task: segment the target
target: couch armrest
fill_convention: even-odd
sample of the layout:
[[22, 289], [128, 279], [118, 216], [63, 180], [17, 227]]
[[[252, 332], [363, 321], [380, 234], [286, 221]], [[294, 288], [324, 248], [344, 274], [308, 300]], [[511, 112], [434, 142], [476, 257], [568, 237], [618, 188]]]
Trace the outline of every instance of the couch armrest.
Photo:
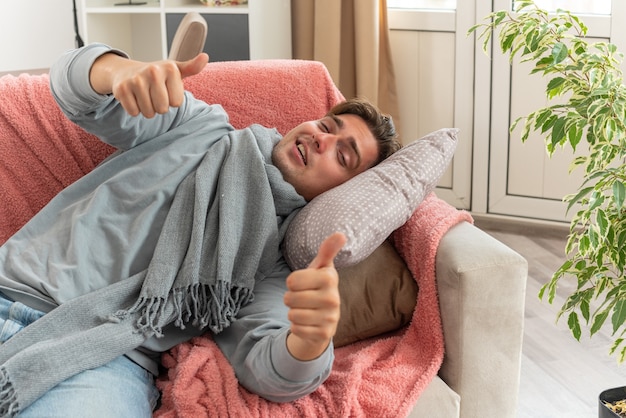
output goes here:
[[471, 224], [464, 222], [450, 229], [441, 240], [436, 257], [436, 274], [445, 345], [445, 357], [439, 375], [461, 398], [461, 417], [515, 417], [518, 398], [522, 345], [525, 293], [528, 268], [527, 261], [519, 254]]

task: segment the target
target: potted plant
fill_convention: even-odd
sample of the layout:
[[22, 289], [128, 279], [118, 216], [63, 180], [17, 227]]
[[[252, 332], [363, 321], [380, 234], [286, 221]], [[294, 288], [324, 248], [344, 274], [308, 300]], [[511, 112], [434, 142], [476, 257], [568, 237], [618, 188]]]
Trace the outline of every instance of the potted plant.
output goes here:
[[620, 388], [615, 388], [606, 390], [601, 393], [599, 397], [599, 418], [611, 418], [626, 417], [626, 387], [622, 387]]
[[570, 147], [574, 150], [586, 143], [589, 151], [572, 159], [572, 169], [583, 170], [584, 180], [575, 194], [564, 196], [568, 211], [573, 210], [565, 251], [566, 259], [540, 291], [539, 297], [553, 303], [560, 280], [576, 280], [576, 290], [568, 296], [557, 314], [557, 320], [565, 315], [572, 334], [579, 341], [583, 326], [588, 327], [591, 337], [604, 326], [611, 326], [614, 340], [609, 352], [621, 363], [626, 359], [626, 277], [624, 273], [626, 262], [626, 163], [626, 89], [620, 67], [621, 55], [613, 43], [589, 42], [585, 39], [587, 28], [578, 17], [562, 9], [552, 14], [537, 7], [534, 1], [515, 1], [515, 11], [497, 11], [488, 15], [483, 23], [473, 26], [468, 33], [477, 33], [486, 53], [492, 36], [502, 51], [512, 59], [517, 58], [535, 65], [531, 71], [546, 77], [546, 94], [549, 99], [559, 98], [558, 102], [537, 110], [515, 121], [511, 131], [521, 122], [522, 130], [521, 140], [526, 141], [531, 131], [540, 131], [545, 138], [547, 152], [551, 154], [561, 147]]

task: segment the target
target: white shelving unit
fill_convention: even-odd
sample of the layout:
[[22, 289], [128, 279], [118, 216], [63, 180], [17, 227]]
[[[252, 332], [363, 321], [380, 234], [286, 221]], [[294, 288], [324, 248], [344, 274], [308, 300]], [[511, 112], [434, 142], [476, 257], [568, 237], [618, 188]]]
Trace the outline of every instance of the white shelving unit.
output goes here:
[[[247, 28], [236, 25], [231, 29], [237, 31], [248, 30], [248, 59], [274, 59], [281, 58], [288, 59], [292, 58], [291, 39], [291, 15], [290, 0], [249, 0], [247, 5], [213, 7], [204, 5], [197, 0], [163, 0], [159, 1], [149, 0], [144, 5], [115, 5], [125, 0], [80, 0], [81, 31], [85, 43], [102, 42], [126, 51], [135, 59], [147, 61], [163, 59], [167, 57], [168, 49], [168, 26], [168, 18], [176, 14], [182, 15], [190, 11], [196, 11], [208, 18], [223, 20], [222, 29], [230, 30], [227, 19], [235, 15], [247, 16]], [[207, 43], [219, 46], [222, 40], [213, 38], [210, 24]], [[239, 32], [231, 35], [243, 35]], [[143, 0], [132, 0], [137, 3]], [[225, 36], [222, 31], [219, 37]]]

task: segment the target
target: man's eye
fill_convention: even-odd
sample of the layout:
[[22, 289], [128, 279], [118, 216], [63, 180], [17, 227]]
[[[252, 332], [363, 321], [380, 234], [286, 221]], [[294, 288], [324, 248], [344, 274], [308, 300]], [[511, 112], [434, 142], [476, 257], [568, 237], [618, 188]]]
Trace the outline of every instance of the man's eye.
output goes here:
[[339, 160], [341, 165], [345, 167], [347, 165], [345, 156], [343, 152], [339, 152]]

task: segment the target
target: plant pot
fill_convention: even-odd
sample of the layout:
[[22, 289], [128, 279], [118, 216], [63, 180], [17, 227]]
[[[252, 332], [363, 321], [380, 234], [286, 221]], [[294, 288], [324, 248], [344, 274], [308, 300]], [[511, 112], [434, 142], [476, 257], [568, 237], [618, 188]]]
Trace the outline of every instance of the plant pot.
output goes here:
[[622, 387], [614, 388], [603, 391], [599, 396], [599, 418], [620, 418], [623, 416], [614, 412], [609, 408], [605, 404], [605, 402], [614, 402], [626, 399], [626, 386]]

